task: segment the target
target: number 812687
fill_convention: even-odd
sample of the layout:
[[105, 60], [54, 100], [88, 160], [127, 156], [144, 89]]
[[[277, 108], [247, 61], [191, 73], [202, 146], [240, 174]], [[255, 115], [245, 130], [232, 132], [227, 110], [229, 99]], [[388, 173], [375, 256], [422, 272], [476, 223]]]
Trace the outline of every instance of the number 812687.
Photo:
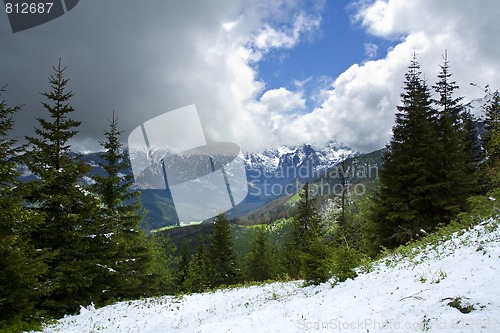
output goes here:
[[42, 2], [38, 3], [5, 3], [5, 10], [7, 14], [49, 14], [52, 8], [53, 3], [47, 3]]

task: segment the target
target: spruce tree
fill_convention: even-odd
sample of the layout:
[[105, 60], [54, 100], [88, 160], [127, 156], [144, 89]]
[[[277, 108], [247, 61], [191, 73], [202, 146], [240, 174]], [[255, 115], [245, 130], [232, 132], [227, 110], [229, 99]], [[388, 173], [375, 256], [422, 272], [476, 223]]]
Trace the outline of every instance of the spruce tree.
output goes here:
[[186, 279], [188, 272], [188, 267], [190, 262], [189, 243], [188, 238], [185, 238], [182, 243], [180, 250], [179, 264], [176, 271], [176, 284], [179, 288], [179, 290], [185, 291], [189, 292], [191, 290], [183, 290], [185, 284], [184, 282]]
[[287, 272], [291, 277], [296, 278], [300, 277], [302, 262], [302, 255], [307, 249], [311, 240], [314, 236], [319, 228], [319, 216], [314, 206], [314, 203], [310, 195], [309, 184], [306, 182], [299, 194], [300, 199], [296, 208], [296, 214], [292, 218], [292, 226], [290, 231], [285, 237], [285, 249], [283, 266], [287, 268]]
[[483, 142], [485, 150], [485, 154], [486, 160], [483, 167], [488, 185], [486, 190], [492, 190], [497, 189], [500, 185], [500, 94], [498, 90], [492, 94], [489, 104], [488, 102], [484, 107], [486, 117], [485, 121], [486, 127], [486, 134], [484, 135]]
[[106, 174], [94, 176], [93, 190], [98, 194], [102, 202], [102, 206], [100, 210], [100, 227], [96, 238], [101, 238], [102, 254], [99, 276], [104, 280], [100, 280], [104, 285], [108, 284], [107, 290], [110, 298], [122, 299], [143, 296], [148, 287], [148, 271], [152, 258], [152, 251], [147, 242], [146, 236], [139, 226], [143, 218], [142, 207], [139, 197], [140, 193], [132, 189], [133, 181], [133, 176], [126, 173], [130, 168], [127, 152], [123, 149], [123, 145], [120, 141], [120, 136], [123, 132], [118, 130], [118, 121], [113, 110], [112, 118], [109, 122], [109, 129], [104, 132], [105, 140], [100, 142], [104, 150], [100, 155], [102, 160], [99, 164]]
[[[2, 99], [0, 106], [0, 238], [0, 331], [11, 325], [18, 325], [23, 321], [31, 321], [37, 319], [33, 316], [35, 303], [40, 291], [38, 277], [45, 272], [46, 267], [42, 260], [42, 253], [36, 251], [30, 236], [40, 223], [40, 216], [24, 208], [22, 196], [23, 184], [16, 179], [20, 176], [17, 170], [18, 164], [17, 158], [24, 150], [24, 146], [18, 146], [15, 140], [9, 138], [8, 134], [13, 127], [12, 115], [19, 111], [20, 107], [8, 107]], [[0, 91], [0, 96], [4, 91], [4, 87]]]
[[238, 259], [235, 252], [229, 221], [224, 214], [219, 214], [214, 221], [214, 230], [211, 238], [209, 254], [211, 264], [214, 270], [212, 281], [212, 285], [215, 287], [221, 285], [229, 285], [238, 282], [240, 276]]
[[323, 237], [316, 235], [309, 239], [306, 250], [300, 254], [301, 264], [300, 273], [302, 278], [305, 280], [306, 284], [318, 284], [327, 281], [331, 276], [330, 262], [331, 250]]
[[323, 228], [321, 219], [315, 206], [315, 202], [311, 195], [311, 190], [307, 182], [299, 194], [300, 200], [297, 205], [297, 209], [296, 214], [293, 218], [291, 234], [286, 244], [286, 256], [284, 264], [288, 269], [288, 273], [293, 277], [298, 277], [303, 279], [308, 283], [318, 283], [328, 280], [329, 250], [323, 235]]
[[339, 179], [341, 187], [341, 193], [339, 197], [340, 203], [340, 214], [337, 219], [340, 226], [346, 225], [346, 209], [348, 197], [348, 180], [349, 168], [346, 162], [346, 156], [344, 156], [340, 166], [337, 170], [341, 169], [339, 173]]
[[441, 153], [439, 157], [440, 164], [435, 171], [439, 176], [441, 190], [438, 200], [440, 206], [442, 221], [448, 224], [458, 213], [466, 208], [466, 199], [472, 194], [473, 188], [472, 174], [468, 163], [470, 148], [468, 141], [468, 134], [462, 121], [462, 116], [464, 109], [462, 103], [463, 97], [454, 97], [455, 91], [459, 88], [455, 81], [450, 80], [452, 75], [446, 53], [445, 53], [443, 65], [440, 66], [441, 70], [438, 76], [439, 80], [433, 87], [439, 98], [433, 101], [436, 106], [439, 113], [438, 120], [438, 137]]
[[185, 278], [183, 282], [183, 289], [187, 292], [201, 292], [206, 289], [211, 287], [211, 277], [213, 273], [213, 269], [210, 263], [208, 252], [206, 248], [204, 239], [203, 235], [200, 235], [199, 244], [197, 249], [195, 253], [192, 257], [187, 266]]
[[264, 226], [257, 226], [255, 237], [251, 249], [246, 258], [247, 277], [253, 281], [264, 281], [274, 278], [275, 262], [271, 246], [269, 243], [268, 234]]
[[472, 195], [481, 193], [481, 182], [479, 170], [482, 158], [482, 149], [480, 140], [478, 140], [479, 132], [475, 123], [477, 121], [469, 111], [464, 110], [461, 116], [461, 127], [464, 134], [464, 140], [461, 144], [461, 149], [463, 150], [464, 158], [463, 159], [466, 177], [466, 181], [462, 185], [470, 188], [469, 189], [468, 194]]
[[174, 268], [178, 261], [178, 257], [175, 255], [176, 251], [176, 246], [170, 241], [170, 237], [161, 232], [157, 232], [150, 236], [149, 244], [152, 251], [152, 261], [148, 270], [148, 280], [143, 289], [143, 293], [149, 295], [162, 295], [179, 293], [180, 289], [176, 282], [176, 277]]
[[299, 241], [298, 245], [301, 250], [305, 250], [307, 248], [309, 240], [319, 235], [321, 228], [321, 219], [316, 209], [314, 200], [311, 195], [311, 191], [308, 183], [306, 183], [300, 193], [300, 200], [297, 205], [297, 216], [296, 214], [297, 226], [296, 231], [297, 235], [296, 239]]
[[283, 244], [279, 252], [279, 259], [281, 271], [280, 273], [291, 278], [299, 278], [301, 265], [300, 256], [302, 246], [302, 241], [299, 236], [301, 233], [301, 229], [296, 217], [292, 217], [289, 224], [287, 227], [283, 236]]
[[381, 185], [376, 202], [376, 208], [373, 215], [373, 220], [378, 230], [378, 245], [393, 247], [418, 237], [422, 230], [431, 231], [441, 222], [439, 198], [440, 194], [439, 175], [436, 171], [439, 167], [440, 156], [441, 152], [438, 139], [437, 122], [437, 113], [432, 107], [430, 90], [426, 84], [421, 78], [420, 65], [414, 57], [405, 76], [404, 91], [401, 95], [402, 105], [397, 107], [396, 122], [393, 128], [393, 136], [383, 158], [383, 167], [380, 173], [380, 179]]
[[47, 273], [42, 276], [42, 288], [47, 288], [48, 292], [40, 301], [41, 308], [56, 316], [77, 311], [80, 305], [90, 304], [96, 294], [93, 285], [95, 277], [95, 266], [100, 262], [93, 251], [96, 246], [95, 218], [99, 202], [80, 182], [90, 167], [81, 160], [81, 155], [71, 152], [69, 142], [77, 133], [81, 122], [69, 118], [75, 109], [68, 104], [74, 93], [67, 91], [68, 79], [64, 79], [64, 71], [59, 60], [59, 65], [49, 80], [52, 90], [41, 94], [48, 100], [42, 104], [48, 113], [49, 118], [37, 117], [39, 127], [35, 128], [35, 137], [26, 137], [32, 148], [25, 154], [27, 167], [38, 178], [31, 182], [27, 200], [34, 213], [44, 215], [44, 220], [33, 234], [33, 240], [37, 249], [50, 251]]

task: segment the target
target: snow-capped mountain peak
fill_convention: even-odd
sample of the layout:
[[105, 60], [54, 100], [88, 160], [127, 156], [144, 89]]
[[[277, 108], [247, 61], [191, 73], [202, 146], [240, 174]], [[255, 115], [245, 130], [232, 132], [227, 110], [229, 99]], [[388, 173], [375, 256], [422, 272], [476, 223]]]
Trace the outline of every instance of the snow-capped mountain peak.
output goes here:
[[306, 144], [299, 146], [288, 146], [284, 145], [276, 148], [269, 148], [260, 153], [246, 153], [243, 157], [248, 168], [251, 169], [261, 169], [266, 172], [275, 173], [281, 169], [295, 167], [307, 167], [316, 172], [333, 167], [344, 159], [356, 153], [349, 148], [330, 140], [324, 147], [316, 147], [310, 144]]
[[491, 95], [487, 95], [482, 98], [475, 99], [466, 104], [465, 105], [465, 109], [468, 111], [476, 118], [480, 121], [484, 121], [486, 116], [484, 109], [485, 105], [490, 102], [491, 98]]

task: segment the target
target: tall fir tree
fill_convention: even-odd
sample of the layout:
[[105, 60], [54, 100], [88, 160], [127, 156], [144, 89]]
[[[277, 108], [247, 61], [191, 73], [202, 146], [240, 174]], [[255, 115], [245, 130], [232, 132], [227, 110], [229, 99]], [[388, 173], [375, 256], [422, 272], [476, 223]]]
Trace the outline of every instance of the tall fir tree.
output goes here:
[[212, 286], [227, 285], [233, 284], [238, 282], [240, 277], [240, 271], [238, 259], [235, 250], [229, 221], [224, 214], [219, 214], [214, 221], [214, 230], [211, 238], [209, 251], [210, 261], [214, 271], [213, 276]]
[[78, 310], [79, 306], [89, 304], [97, 292], [93, 287], [95, 276], [95, 266], [100, 262], [93, 251], [96, 246], [96, 223], [94, 219], [100, 202], [80, 182], [82, 178], [89, 170], [89, 166], [81, 160], [81, 154], [71, 153], [69, 141], [77, 134], [81, 122], [69, 118], [75, 109], [68, 104], [74, 93], [67, 91], [68, 79], [64, 78], [64, 69], [59, 61], [58, 67], [54, 67], [54, 73], [49, 80], [52, 90], [41, 94], [48, 100], [42, 104], [49, 114], [49, 119], [38, 117], [39, 127], [35, 128], [35, 137], [25, 137], [32, 147], [25, 155], [25, 162], [30, 170], [37, 178], [29, 184], [30, 188], [27, 198], [29, 206], [33, 211], [44, 215], [44, 220], [33, 235], [36, 248], [51, 251], [47, 272], [42, 277], [42, 288], [48, 288], [48, 293], [40, 301], [40, 307], [53, 315], [57, 316]]
[[383, 157], [383, 167], [380, 173], [380, 187], [373, 216], [373, 220], [377, 227], [378, 245], [390, 247], [405, 243], [419, 235], [422, 229], [429, 231], [433, 229], [441, 222], [439, 198], [441, 191], [438, 171], [441, 151], [438, 138], [436, 111], [433, 109], [430, 90], [426, 83], [421, 78], [420, 66], [415, 55], [405, 76], [404, 91], [401, 95], [402, 105], [397, 107], [396, 122], [393, 128], [393, 136]]
[[464, 141], [460, 144], [464, 154], [464, 159], [463, 159], [466, 177], [463, 186], [469, 186], [468, 194], [472, 195], [481, 193], [481, 184], [480, 173], [479, 171], [483, 153], [480, 140], [477, 139], [480, 138], [479, 131], [476, 125], [477, 120], [475, 118], [467, 109], [461, 115], [461, 126], [464, 133]]
[[[23, 184], [18, 181], [19, 173], [17, 169], [18, 165], [17, 158], [24, 150], [24, 146], [18, 146], [15, 140], [9, 138], [9, 133], [13, 128], [12, 115], [19, 111], [19, 107], [8, 107], [2, 99], [0, 106], [0, 238], [0, 332], [12, 325], [18, 325], [22, 322], [36, 320], [33, 315], [35, 311], [34, 306], [40, 291], [38, 277], [45, 272], [46, 267], [43, 261], [42, 253], [37, 252], [31, 240], [31, 234], [37, 227], [41, 221], [40, 216], [24, 208], [22, 194]], [[0, 95], [6, 90], [0, 88]]]
[[306, 182], [299, 194], [300, 199], [296, 208], [296, 214], [292, 218], [292, 226], [290, 231], [285, 237], [283, 265], [287, 269], [287, 273], [293, 278], [299, 278], [301, 275], [302, 259], [303, 255], [308, 248], [311, 241], [315, 236], [319, 230], [320, 222], [320, 218], [314, 206], [314, 202], [312, 198], [309, 187], [309, 183]]
[[185, 278], [183, 282], [183, 289], [187, 292], [201, 292], [206, 289], [211, 287], [211, 277], [213, 273], [213, 268], [210, 262], [209, 254], [208, 253], [203, 235], [202, 233], [200, 236], [198, 247], [196, 251], [191, 258], [187, 266]]
[[340, 201], [340, 210], [338, 218], [337, 217], [338, 224], [342, 226], [346, 224], [347, 220], [346, 219], [346, 207], [348, 203], [348, 183], [349, 167], [346, 162], [347, 156], [344, 155], [340, 167], [337, 168], [339, 176], [339, 180], [341, 188], [341, 192], [338, 198]]
[[484, 107], [486, 115], [485, 123], [486, 125], [486, 133], [483, 139], [483, 143], [485, 150], [485, 160], [483, 168], [485, 172], [485, 177], [488, 184], [486, 190], [487, 191], [497, 189], [500, 187], [500, 93], [497, 89], [491, 96], [490, 101]]
[[441, 70], [438, 76], [439, 80], [433, 87], [439, 97], [433, 101], [437, 108], [438, 112], [438, 139], [441, 146], [440, 163], [439, 168], [434, 171], [439, 175], [441, 193], [437, 199], [440, 206], [442, 219], [444, 223], [448, 223], [461, 211], [466, 209], [466, 200], [472, 193], [474, 189], [473, 174], [470, 169], [469, 160], [470, 144], [467, 131], [463, 122], [462, 114], [464, 113], [464, 108], [462, 103], [463, 97], [455, 97], [454, 93], [459, 88], [455, 81], [451, 80], [452, 75], [446, 52], [444, 57], [444, 63], [440, 66]]
[[146, 284], [152, 282], [148, 280], [149, 268], [152, 261], [152, 250], [149, 246], [145, 234], [139, 227], [143, 217], [142, 206], [139, 198], [140, 192], [132, 190], [133, 176], [126, 173], [130, 168], [127, 152], [123, 149], [123, 145], [120, 141], [120, 136], [123, 132], [118, 130], [118, 121], [113, 110], [112, 117], [109, 121], [109, 129], [104, 132], [105, 140], [100, 142], [104, 150], [100, 155], [102, 161], [98, 165], [105, 171], [105, 175], [94, 175], [93, 190], [101, 197], [102, 205], [100, 212], [100, 229], [96, 236], [102, 240], [98, 243], [103, 245], [101, 262], [99, 266], [103, 271], [99, 273], [103, 285], [109, 285], [105, 289], [110, 297], [117, 299], [124, 299], [143, 296], [149, 288]]
[[158, 232], [151, 235], [149, 243], [153, 253], [150, 267], [148, 270], [148, 281], [145, 285], [144, 292], [150, 295], [159, 295], [174, 294], [181, 291], [179, 287], [176, 283], [176, 276], [174, 267], [178, 264], [178, 257], [175, 255], [176, 251], [176, 246], [170, 241], [170, 237], [160, 232]]
[[285, 249], [285, 261], [283, 264], [288, 270], [288, 274], [294, 278], [302, 278], [308, 283], [317, 283], [327, 280], [328, 276], [328, 248], [326, 241], [322, 235], [322, 220], [315, 206], [315, 202], [311, 195], [310, 183], [306, 183], [299, 194], [300, 200], [297, 205], [296, 215], [292, 218], [292, 228], [291, 233], [286, 241]]
[[176, 270], [176, 284], [180, 290], [178, 291], [182, 291], [185, 285], [184, 280], [185, 282], [188, 272], [188, 267], [190, 262], [191, 256], [189, 250], [189, 242], [187, 238], [185, 238], [182, 243], [180, 250], [179, 262], [178, 266]]
[[258, 226], [256, 230], [255, 238], [252, 244], [252, 246], [246, 258], [246, 267], [248, 280], [256, 281], [264, 281], [274, 278], [274, 273], [275, 261], [271, 246], [269, 242], [268, 233], [265, 226]]
[[298, 244], [300, 250], [304, 250], [307, 248], [309, 240], [319, 235], [321, 230], [321, 218], [315, 206], [315, 202], [311, 195], [311, 190], [308, 182], [306, 183], [300, 193], [300, 200], [297, 205], [297, 213], [296, 218], [297, 222], [296, 233], [296, 237]]
[[300, 263], [300, 276], [308, 283], [318, 283], [326, 281], [329, 277], [329, 250], [323, 235], [323, 227], [321, 218], [315, 206], [315, 201], [311, 194], [311, 190], [308, 183], [306, 183], [300, 195], [301, 199], [297, 206], [296, 226], [295, 231], [296, 235], [296, 239], [301, 239], [298, 243]]

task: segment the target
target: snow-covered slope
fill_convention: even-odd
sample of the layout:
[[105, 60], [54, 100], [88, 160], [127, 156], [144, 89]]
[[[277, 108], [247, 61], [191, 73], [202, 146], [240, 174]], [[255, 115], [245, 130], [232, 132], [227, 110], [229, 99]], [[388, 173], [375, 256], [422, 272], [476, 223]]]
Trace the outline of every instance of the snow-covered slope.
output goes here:
[[82, 308], [79, 315], [67, 317], [45, 328], [44, 332], [186, 332], [270, 332], [428, 332], [500, 332], [500, 232], [496, 222], [490, 220], [449, 240], [419, 251], [416, 256], [409, 257], [393, 256], [378, 262], [369, 273], [360, 273], [355, 280], [348, 280], [333, 287], [328, 283], [318, 286], [300, 287], [300, 282], [279, 283], [191, 295], [180, 298], [168, 296], [137, 301], [124, 302], [98, 309]]

